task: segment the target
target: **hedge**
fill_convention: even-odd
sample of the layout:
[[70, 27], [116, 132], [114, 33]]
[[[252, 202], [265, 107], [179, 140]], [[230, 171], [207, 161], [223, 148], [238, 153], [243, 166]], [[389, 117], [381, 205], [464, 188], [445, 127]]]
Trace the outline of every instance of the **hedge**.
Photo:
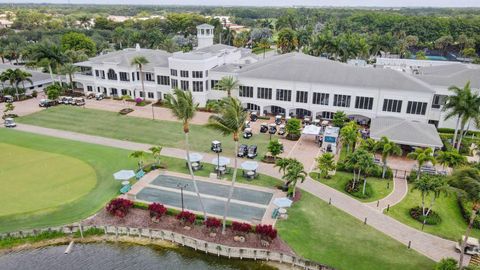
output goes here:
[[[467, 224], [470, 222], [471, 210], [471, 208], [472, 207], [468, 206], [468, 200], [465, 199], [462, 194], [459, 194], [457, 197], [457, 201], [460, 208], [461, 213], [464, 219]], [[478, 216], [477, 215], [472, 226], [475, 228], [480, 229], [480, 217]]]
[[[454, 134], [454, 131], [456, 130], [449, 128], [439, 128], [437, 129], [438, 133], [450, 134]], [[469, 136], [473, 135], [478, 136], [480, 135], [480, 131], [469, 131], [465, 134], [468, 136]]]
[[[374, 177], [381, 178], [383, 169], [382, 166], [376, 165], [375, 166], [370, 172], [369, 177]], [[353, 173], [353, 168], [349, 167], [343, 162], [338, 162], [337, 164], [337, 168], [335, 168], [339, 171], [343, 171], [346, 172]], [[386, 173], [385, 174], [385, 178], [388, 179], [392, 179], [393, 177], [393, 172], [391, 168], [387, 167]]]

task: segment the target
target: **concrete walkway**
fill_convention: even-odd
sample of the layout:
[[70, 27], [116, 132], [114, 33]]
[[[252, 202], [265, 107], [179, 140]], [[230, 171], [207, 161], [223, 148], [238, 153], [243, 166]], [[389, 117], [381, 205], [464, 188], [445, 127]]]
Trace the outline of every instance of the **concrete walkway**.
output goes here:
[[382, 199], [377, 202], [373, 202], [367, 203], [365, 204], [381, 212], [385, 210], [389, 207], [391, 207], [400, 202], [404, 199], [407, 194], [408, 190], [408, 184], [406, 179], [398, 178], [394, 178], [393, 181], [393, 190], [389, 195]]
[[[436, 261], [448, 257], [458, 258], [459, 254], [454, 251], [455, 242], [422, 232], [403, 224], [392, 218], [383, 214], [378, 210], [325, 185], [309, 178], [303, 183], [299, 184], [300, 188], [327, 202], [331, 201], [332, 205], [362, 221], [367, 220], [367, 224], [406, 245], [410, 242], [411, 248]], [[23, 131], [66, 139], [132, 150], [147, 150], [150, 145], [89, 135], [22, 124], [20, 124], [16, 129]], [[268, 175], [279, 178], [281, 176], [277, 169], [270, 164], [260, 163], [259, 172]], [[184, 150], [171, 148], [163, 148], [162, 154], [166, 156], [184, 158], [185, 154]], [[206, 160], [212, 159], [215, 155], [204, 153]], [[397, 201], [397, 195], [391, 194], [391, 201]]]

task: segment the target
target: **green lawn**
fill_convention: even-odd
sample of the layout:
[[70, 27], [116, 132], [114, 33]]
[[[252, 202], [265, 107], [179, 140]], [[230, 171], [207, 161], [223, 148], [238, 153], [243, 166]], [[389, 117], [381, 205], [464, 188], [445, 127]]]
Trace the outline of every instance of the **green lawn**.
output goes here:
[[94, 187], [97, 181], [95, 171], [90, 165], [83, 161], [66, 155], [50, 153], [3, 143], [0, 143], [0, 169], [0, 179], [5, 179], [2, 182], [2, 188], [4, 191], [0, 197], [0, 217], [8, 215], [31, 212], [39, 213], [53, 209], [63, 204], [74, 201], [90, 192]]
[[287, 220], [278, 222], [276, 226], [282, 239], [288, 243], [297, 253], [306, 258], [332, 266], [337, 269], [378, 270], [433, 269], [434, 262], [413, 250], [406, 249], [407, 247], [347, 214], [306, 192], [302, 192], [302, 198], [289, 209], [289, 216]]
[[[438, 199], [437, 197], [433, 210], [439, 214], [442, 220], [440, 224], [434, 225], [425, 225], [424, 231], [445, 238], [453, 240], [459, 240], [466, 230], [467, 224], [462, 217], [456, 198], [455, 194], [450, 194], [446, 196], [442, 194]], [[409, 210], [414, 207], [421, 205], [421, 197], [419, 191], [409, 191], [406, 197], [398, 204], [390, 208], [389, 212], [387, 214], [393, 217], [401, 222], [418, 229], [421, 229], [422, 224], [410, 217]], [[480, 230], [475, 229], [471, 232], [474, 237], [480, 238]], [[428, 205], [430, 202], [430, 196], [427, 200]]]
[[[124, 140], [165, 146], [167, 147], [184, 148], [184, 136], [181, 122], [153, 120], [142, 118], [118, 115], [118, 113], [91, 109], [85, 109], [80, 107], [66, 106], [63, 105], [54, 107], [26, 116], [17, 119], [18, 122], [52, 128]], [[211, 140], [217, 140], [221, 141], [226, 155], [234, 156], [234, 143], [231, 136], [224, 137], [216, 131], [201, 125], [191, 125], [190, 130], [190, 140], [193, 151], [210, 152]], [[240, 143], [244, 143], [249, 145], [254, 144], [258, 146], [259, 159], [267, 151], [266, 148], [269, 140], [269, 136], [265, 134], [255, 134], [251, 139], [245, 140], [242, 137]]]
[[[391, 180], [387, 180], [379, 178], [369, 177], [367, 179], [367, 184], [370, 185], [372, 192], [372, 196], [369, 198], [359, 198], [352, 195], [345, 191], [345, 186], [348, 181], [352, 179], [352, 173], [342, 172], [337, 171], [336, 174], [329, 179], [319, 178], [319, 174], [313, 171], [310, 175], [313, 179], [317, 180], [339, 191], [363, 202], [370, 202], [379, 200], [385, 197], [392, 192], [393, 184]], [[363, 179], [361, 179], [360, 185], [363, 185]], [[387, 183], [390, 186], [387, 189]]]

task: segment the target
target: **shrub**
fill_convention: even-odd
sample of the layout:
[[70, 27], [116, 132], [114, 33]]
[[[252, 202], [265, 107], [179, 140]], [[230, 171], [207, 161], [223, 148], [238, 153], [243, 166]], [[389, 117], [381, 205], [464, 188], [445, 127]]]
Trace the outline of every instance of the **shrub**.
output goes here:
[[[458, 204], [460, 208], [461, 213], [466, 223], [467, 224], [468, 224], [470, 219], [472, 206], [471, 207], [471, 203], [466, 199], [464, 197], [462, 194], [459, 194], [457, 198]], [[480, 217], [478, 216], [477, 216], [474, 221], [473, 226], [475, 228], [480, 229]]]
[[301, 132], [301, 122], [299, 119], [293, 118], [291, 119], [289, 119], [287, 123], [285, 128], [286, 128], [287, 135], [286, 138], [290, 140], [297, 140], [300, 138]]
[[277, 237], [277, 230], [271, 225], [264, 225], [260, 224], [255, 227], [255, 232], [263, 239], [273, 240], [274, 239]]
[[196, 217], [197, 216], [193, 213], [188, 211], [183, 211], [176, 215], [176, 219], [181, 221], [180, 222], [183, 224], [191, 224], [195, 223]]
[[213, 217], [209, 217], [204, 223], [207, 228], [211, 231], [215, 231], [222, 225], [221, 220]]
[[[378, 165], [375, 165], [375, 167], [370, 168], [369, 175], [369, 177], [373, 177], [380, 178], [382, 177], [382, 167]], [[336, 165], [336, 170], [338, 171], [349, 172], [353, 172], [353, 168], [349, 167], [346, 163], [342, 162], [338, 162]], [[385, 174], [385, 179], [392, 179], [393, 177], [393, 173], [392, 169], [388, 167]]]
[[37, 98], [38, 94], [39, 93], [35, 90], [33, 90], [31, 94], [31, 95], [33, 98]]
[[148, 206], [149, 213], [150, 211], [150, 216], [151, 218], [155, 218], [158, 220], [167, 212], [167, 208], [163, 205], [158, 203], [153, 203]]
[[458, 270], [458, 264], [456, 260], [452, 258], [445, 258], [436, 264], [435, 269], [436, 270]]
[[239, 222], [233, 221], [232, 224], [232, 230], [235, 232], [242, 234], [246, 234], [252, 231], [252, 227], [250, 224], [246, 223]]
[[441, 223], [441, 218], [436, 212], [432, 211], [431, 210], [429, 214], [426, 218], [423, 216], [421, 207], [417, 206], [418, 207], [411, 208], [409, 213], [412, 218], [422, 223], [423, 223], [424, 219], [425, 219], [425, 224], [430, 225], [436, 225], [440, 223]]
[[113, 199], [107, 204], [106, 209], [110, 214], [118, 217], [122, 218], [126, 216], [130, 208], [133, 207], [133, 202], [129, 200], [121, 198], [115, 198], [117, 199]]
[[346, 185], [345, 186], [345, 191], [355, 197], [360, 198], [366, 199], [371, 197], [373, 193], [372, 189], [370, 185], [367, 180], [365, 190], [365, 194], [363, 194], [363, 178], [361, 179], [355, 183], [355, 187], [353, 187], [353, 180], [348, 181]]

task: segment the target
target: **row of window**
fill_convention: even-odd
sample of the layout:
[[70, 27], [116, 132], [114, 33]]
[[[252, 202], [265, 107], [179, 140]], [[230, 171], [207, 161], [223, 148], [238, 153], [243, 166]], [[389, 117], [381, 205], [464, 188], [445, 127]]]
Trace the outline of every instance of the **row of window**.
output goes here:
[[[204, 72], [202, 71], [192, 71], [192, 78], [203, 78], [204, 76]], [[188, 78], [189, 76], [189, 71], [187, 70], [180, 70], [180, 77], [184, 78]], [[173, 76], [178, 76], [178, 71], [175, 69], [170, 69], [170, 75]], [[209, 70], [205, 71], [205, 77], [208, 77], [208, 71]]]
[[[113, 69], [109, 69], [106, 74], [106, 77], [105, 75], [105, 71], [103, 70], [95, 70], [95, 76], [104, 79], [106, 78], [110, 80], [118, 80], [118, 76], [121, 82], [122, 81], [130, 81], [130, 74], [127, 72], [119, 72], [117, 78], [117, 74]], [[145, 80], [153, 82], [154, 80], [154, 74], [150, 72], [146, 72], [145, 75]], [[140, 80], [140, 72], [132, 72], [131, 75], [132, 81], [139, 80]]]
[[[208, 90], [208, 84], [209, 83], [205, 82], [205, 85], [203, 81], [193, 81], [192, 87], [192, 91], [195, 92], [203, 92], [204, 90], [204, 84], [205, 86], [205, 90]], [[190, 82], [185, 80], [181, 80], [180, 83], [180, 89], [185, 90], [185, 91], [190, 90]], [[172, 89], [173, 88], [177, 88], [179, 87], [177, 79], [171, 79], [170, 81]]]

